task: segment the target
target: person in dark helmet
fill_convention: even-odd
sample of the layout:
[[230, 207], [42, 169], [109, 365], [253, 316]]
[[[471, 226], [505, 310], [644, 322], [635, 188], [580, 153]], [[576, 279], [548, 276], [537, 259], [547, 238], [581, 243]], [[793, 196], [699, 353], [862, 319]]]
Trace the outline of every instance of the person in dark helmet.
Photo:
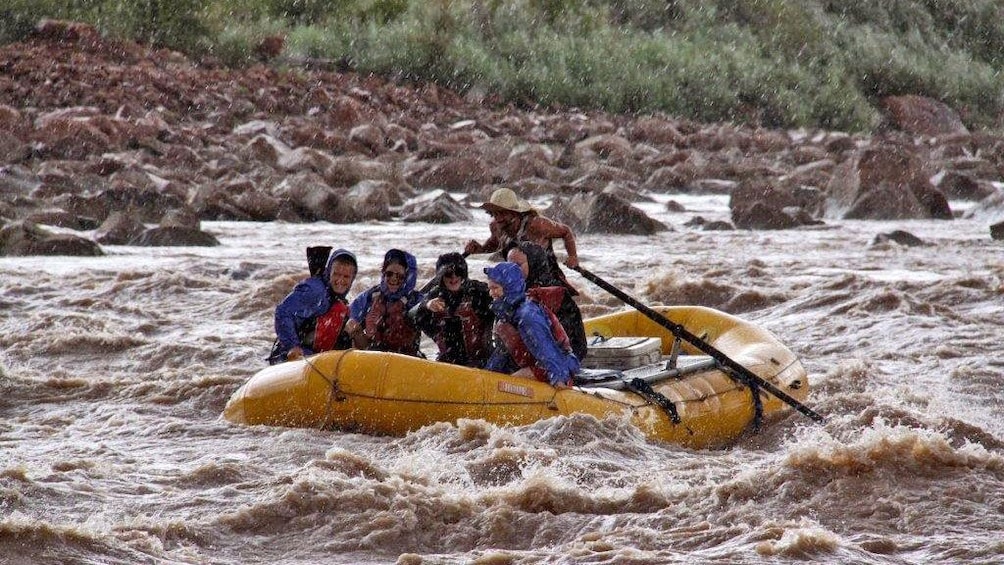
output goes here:
[[574, 298], [579, 292], [567, 281], [564, 274], [548, 256], [547, 251], [533, 242], [512, 242], [506, 255], [507, 260], [518, 265], [526, 278], [527, 295], [547, 307], [557, 316], [569, 339], [573, 353], [581, 360], [586, 357], [588, 345], [581, 312]]
[[423, 300], [411, 310], [410, 314], [418, 327], [438, 345], [437, 361], [473, 367], [483, 367], [491, 353], [491, 340], [494, 315], [491, 309], [492, 300], [486, 283], [469, 278], [467, 260], [459, 253], [454, 252], [441, 255], [436, 262], [437, 281]]
[[567, 336], [555, 315], [535, 301], [526, 297], [524, 276], [518, 265], [509, 262], [503, 262], [483, 269], [489, 280], [488, 286], [493, 299], [492, 308], [496, 317], [494, 328], [495, 338], [499, 345], [492, 354], [485, 368], [499, 372], [508, 372], [514, 363], [517, 368], [513, 375], [536, 379], [560, 387], [570, 386], [573, 377], [579, 370], [579, 361], [571, 351]]
[[[578, 266], [576, 240], [573, 231], [565, 224], [540, 215], [538, 211], [508, 188], [499, 188], [493, 192], [489, 200], [481, 206], [493, 217], [489, 225], [490, 236], [483, 244], [471, 239], [465, 246], [465, 253], [495, 253], [504, 254], [510, 242], [530, 241], [539, 245], [549, 253], [557, 267], [557, 260], [554, 256], [553, 240], [562, 239], [567, 256], [565, 264], [573, 268]], [[500, 259], [505, 259], [503, 254]]]
[[415, 289], [417, 277], [417, 263], [414, 255], [398, 249], [391, 249], [386, 252], [382, 266], [380, 283], [359, 295], [351, 304], [350, 320], [346, 323], [346, 331], [351, 335], [355, 348], [391, 352], [420, 357], [420, 331], [413, 321], [407, 314], [424, 297]]
[[352, 343], [344, 328], [349, 312], [347, 295], [354, 281], [357, 271], [356, 257], [348, 250], [338, 249], [333, 252], [331, 246], [316, 246], [307, 248], [308, 267], [311, 276], [298, 283], [276, 308], [274, 318], [275, 331], [277, 336], [268, 360], [270, 364], [299, 359], [305, 356], [324, 351], [350, 348]]

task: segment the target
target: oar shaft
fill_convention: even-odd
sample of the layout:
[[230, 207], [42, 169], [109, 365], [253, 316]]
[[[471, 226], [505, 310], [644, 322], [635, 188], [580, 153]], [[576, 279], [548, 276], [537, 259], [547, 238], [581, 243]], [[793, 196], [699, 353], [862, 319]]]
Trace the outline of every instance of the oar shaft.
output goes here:
[[687, 330], [681, 325], [673, 322], [658, 312], [641, 303], [626, 293], [582, 267], [578, 266], [573, 268], [591, 281], [636, 309], [647, 317], [664, 327], [678, 337], [693, 345], [745, 380], [762, 388], [816, 422], [823, 423], [825, 418], [772, 384], [738, 363], [710, 344]]

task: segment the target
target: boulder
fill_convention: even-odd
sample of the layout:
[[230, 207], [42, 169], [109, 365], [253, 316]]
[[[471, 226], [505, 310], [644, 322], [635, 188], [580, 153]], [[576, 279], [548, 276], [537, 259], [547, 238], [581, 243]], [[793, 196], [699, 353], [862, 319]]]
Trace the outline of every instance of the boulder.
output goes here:
[[286, 178], [278, 186], [273, 189], [273, 194], [282, 201], [286, 201], [298, 217], [305, 221], [325, 220], [334, 223], [354, 223], [362, 218], [346, 200], [344, 189], [335, 189], [325, 183], [323, 179], [314, 174], [306, 173]]
[[159, 223], [159, 227], [177, 227], [190, 228], [196, 230], [201, 230], [201, 221], [199, 215], [193, 208], [186, 207], [167, 210], [161, 218]]
[[632, 143], [620, 135], [602, 134], [587, 138], [577, 143], [575, 147], [576, 156], [581, 161], [598, 161], [605, 162], [616, 167], [625, 168], [632, 160]]
[[911, 233], [903, 230], [895, 230], [891, 232], [880, 233], [875, 236], [871, 243], [874, 245], [884, 243], [891, 242], [910, 247], [919, 246], [924, 246], [928, 245], [923, 240]]
[[351, 188], [345, 198], [347, 206], [362, 220], [374, 220], [383, 221], [390, 220], [392, 216], [390, 208], [393, 202], [401, 202], [401, 197], [388, 181], [379, 181], [367, 180], [359, 183]]
[[332, 187], [350, 187], [364, 180], [384, 180], [389, 181], [397, 179], [397, 173], [392, 165], [368, 158], [339, 156], [335, 158], [322, 175], [325, 182]]
[[31, 154], [31, 147], [17, 136], [12, 133], [0, 129], [0, 163], [6, 163], [10, 164], [19, 163], [28, 159]]
[[134, 215], [125, 211], [113, 211], [97, 229], [94, 234], [94, 239], [98, 242], [104, 245], [126, 245], [132, 240], [138, 237], [147, 229]]
[[752, 205], [739, 208], [732, 208], [731, 218], [737, 228], [744, 229], [755, 229], [770, 230], [789, 229], [800, 226], [800, 222], [790, 215], [781, 207], [762, 201], [756, 201]]
[[993, 185], [988, 182], [981, 182], [968, 173], [953, 170], [949, 170], [936, 177], [937, 189], [941, 192], [948, 198], [963, 200], [979, 201], [993, 193], [994, 191]]
[[65, 228], [79, 231], [95, 229], [98, 225], [98, 221], [92, 217], [88, 217], [80, 216], [59, 208], [51, 208], [33, 212], [25, 217], [25, 221], [32, 224], [37, 224]]
[[506, 159], [505, 168], [505, 179], [509, 182], [514, 182], [529, 177], [536, 177], [544, 179], [552, 179], [557, 177], [554, 165], [556, 158], [553, 151], [544, 144], [522, 144], [513, 148]]
[[275, 137], [268, 135], [261, 134], [256, 136], [248, 142], [244, 149], [248, 158], [265, 163], [273, 167], [278, 167], [280, 160], [291, 151], [290, 147]]
[[895, 219], [952, 219], [952, 213], [947, 200], [930, 182], [930, 175], [915, 147], [904, 144], [883, 143], [857, 152], [835, 168], [827, 187], [826, 217], [884, 220]]
[[811, 198], [812, 192], [808, 191], [797, 192], [782, 185], [765, 180], [739, 182], [731, 193], [729, 205], [731, 210], [731, 219], [736, 227], [742, 229], [789, 229], [803, 224], [802, 218], [811, 215], [804, 209], [815, 205]]
[[183, 227], [154, 227], [146, 230], [141, 234], [128, 242], [128, 245], [152, 247], [175, 246], [198, 247], [209, 247], [221, 245], [215, 236], [198, 229]]
[[990, 226], [990, 235], [991, 239], [996, 240], [1004, 240], [1004, 221], [1002, 221], [997, 223]]
[[378, 126], [371, 124], [363, 124], [353, 127], [349, 132], [348, 139], [368, 149], [369, 153], [376, 156], [384, 150], [386, 142], [386, 137], [383, 131]]
[[4, 198], [8, 198], [15, 195], [26, 196], [30, 194], [42, 184], [42, 180], [28, 168], [21, 165], [7, 165], [0, 168], [0, 197]]
[[582, 220], [581, 232], [586, 233], [595, 233], [649, 235], [662, 231], [668, 231], [670, 228], [661, 222], [650, 217], [643, 211], [633, 206], [626, 199], [605, 191], [594, 195], [583, 197], [583, 202], [579, 207]]
[[441, 224], [468, 221], [472, 220], [473, 216], [469, 209], [442, 190], [436, 190], [406, 201], [401, 209], [400, 216], [404, 222], [423, 222]]
[[913, 95], [903, 95], [901, 96], [889, 96], [882, 99], [881, 104], [886, 113], [888, 120], [897, 128], [908, 133], [931, 136], [939, 136], [969, 133], [957, 112], [944, 103], [928, 97]]
[[310, 171], [320, 174], [329, 168], [333, 162], [333, 158], [325, 152], [315, 149], [307, 147], [299, 147], [279, 155], [276, 163], [276, 167], [287, 172], [301, 172]]
[[103, 256], [104, 252], [96, 242], [74, 235], [55, 234], [29, 222], [14, 222], [3, 227], [0, 231], [0, 255], [7, 256]]
[[436, 161], [433, 165], [417, 177], [408, 179], [410, 183], [418, 189], [442, 189], [452, 191], [464, 191], [490, 183], [493, 179], [495, 164], [486, 162], [477, 155], [462, 155], [445, 157]]

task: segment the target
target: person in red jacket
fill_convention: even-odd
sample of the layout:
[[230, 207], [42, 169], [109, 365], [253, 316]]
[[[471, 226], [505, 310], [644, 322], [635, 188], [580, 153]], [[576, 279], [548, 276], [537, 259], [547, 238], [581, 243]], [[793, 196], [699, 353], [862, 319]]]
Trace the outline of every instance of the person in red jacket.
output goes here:
[[346, 325], [346, 331], [351, 337], [356, 348], [390, 352], [421, 357], [420, 346], [421, 332], [407, 314], [424, 296], [415, 288], [417, 277], [417, 261], [413, 255], [399, 249], [390, 249], [384, 256], [380, 283], [357, 296], [350, 306], [350, 319]]
[[549, 260], [547, 252], [537, 244], [525, 241], [512, 244], [506, 255], [508, 261], [515, 263], [520, 267], [526, 280], [527, 294], [548, 308], [557, 316], [569, 339], [573, 352], [580, 360], [585, 359], [588, 352], [587, 340], [581, 312], [574, 298], [579, 293], [567, 280], [555, 263]]
[[508, 372], [517, 376], [532, 378], [560, 387], [569, 387], [580, 367], [579, 361], [572, 351], [565, 332], [554, 314], [526, 295], [523, 274], [518, 266], [510, 262], [503, 262], [483, 270], [489, 279], [489, 290], [494, 300], [492, 306], [496, 319], [494, 333], [499, 345], [492, 354], [485, 368], [497, 372]]
[[355, 256], [347, 250], [339, 249], [332, 252], [329, 246], [314, 246], [307, 249], [310, 277], [298, 283], [276, 308], [274, 318], [275, 329], [277, 337], [268, 360], [270, 364], [298, 359], [315, 353], [336, 349], [348, 349], [353, 345], [344, 328], [349, 312], [347, 296], [356, 276], [357, 264]]

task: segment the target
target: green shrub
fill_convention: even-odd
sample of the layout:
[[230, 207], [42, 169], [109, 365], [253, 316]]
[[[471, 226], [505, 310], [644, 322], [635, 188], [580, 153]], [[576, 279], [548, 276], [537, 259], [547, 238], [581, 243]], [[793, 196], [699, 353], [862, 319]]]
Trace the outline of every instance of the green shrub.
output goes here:
[[0, 42], [24, 38], [42, 17], [80, 20], [96, 25], [103, 33], [196, 54], [211, 53], [228, 65], [244, 65], [255, 60], [254, 48], [268, 35], [284, 35], [287, 54], [328, 58], [350, 63], [356, 70], [415, 80], [432, 80], [462, 91], [474, 88], [522, 105], [561, 105], [621, 112], [662, 112], [699, 120], [756, 121], [779, 127], [817, 126], [854, 130], [875, 127], [880, 97], [907, 93], [931, 96], [958, 108], [969, 124], [991, 127], [1004, 112], [1001, 78], [1004, 64], [1004, 7], [996, 0], [632, 0], [9, 0], [0, 7]]

